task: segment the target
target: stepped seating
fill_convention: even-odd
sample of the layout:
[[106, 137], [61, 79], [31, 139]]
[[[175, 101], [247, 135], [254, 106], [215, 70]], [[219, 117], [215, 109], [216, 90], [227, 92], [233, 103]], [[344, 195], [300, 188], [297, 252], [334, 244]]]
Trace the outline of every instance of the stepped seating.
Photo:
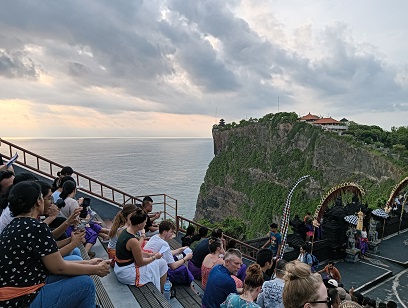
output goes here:
[[[99, 277], [95, 275], [94, 275], [89, 276], [93, 279], [95, 285], [96, 293], [96, 303], [102, 307], [107, 308], [114, 308], [114, 306], [101, 282], [100, 278]], [[78, 246], [81, 252], [82, 257], [85, 261], [90, 259], [88, 255], [85, 250], [84, 246], [81, 244]]]

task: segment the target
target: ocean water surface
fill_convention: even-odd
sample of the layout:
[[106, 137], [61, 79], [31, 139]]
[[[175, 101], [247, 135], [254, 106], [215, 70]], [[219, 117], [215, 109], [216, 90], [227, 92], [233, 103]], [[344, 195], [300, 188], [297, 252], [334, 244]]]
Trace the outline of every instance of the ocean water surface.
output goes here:
[[[200, 186], [203, 181], [208, 165], [213, 157], [213, 142], [211, 138], [72, 138], [50, 139], [16, 139], [8, 138], [7, 140], [30, 151], [63, 165], [69, 165], [76, 171], [135, 196], [165, 193], [177, 199], [179, 214], [187, 218], [193, 218]], [[2, 145], [1, 152], [7, 151]]]

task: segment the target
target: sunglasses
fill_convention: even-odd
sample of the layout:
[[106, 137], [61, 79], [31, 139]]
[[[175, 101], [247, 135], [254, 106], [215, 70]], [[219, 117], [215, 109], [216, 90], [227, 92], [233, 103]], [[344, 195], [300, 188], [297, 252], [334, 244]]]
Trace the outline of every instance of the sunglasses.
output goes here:
[[311, 304], [326, 303], [328, 308], [331, 308], [331, 298], [329, 297], [327, 297], [326, 300], [317, 301], [307, 302]]

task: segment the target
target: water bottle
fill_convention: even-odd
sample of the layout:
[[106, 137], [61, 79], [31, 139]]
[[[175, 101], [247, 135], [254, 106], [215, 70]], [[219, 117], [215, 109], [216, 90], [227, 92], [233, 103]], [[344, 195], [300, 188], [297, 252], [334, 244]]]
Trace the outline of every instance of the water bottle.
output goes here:
[[171, 281], [170, 283], [169, 278], [168, 276], [164, 285], [164, 293], [163, 293], [165, 298], [169, 301], [170, 301], [171, 285], [172, 287]]

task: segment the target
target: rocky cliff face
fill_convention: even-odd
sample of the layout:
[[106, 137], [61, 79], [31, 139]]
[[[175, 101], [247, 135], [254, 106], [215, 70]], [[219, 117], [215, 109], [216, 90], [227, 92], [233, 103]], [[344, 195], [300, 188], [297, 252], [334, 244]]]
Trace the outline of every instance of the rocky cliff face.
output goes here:
[[195, 219], [207, 219], [211, 221], [219, 221], [230, 216], [238, 217], [247, 223], [248, 235], [253, 236], [266, 233], [269, 223], [281, 215], [286, 196], [292, 184], [300, 177], [307, 174], [312, 175], [313, 179], [302, 185], [296, 192], [292, 199], [292, 214], [298, 213], [302, 215], [308, 210], [314, 211], [322, 195], [332, 187], [341, 183], [351, 181], [358, 183], [366, 190], [367, 195], [362, 202], [374, 203], [387, 198], [392, 188], [403, 176], [403, 171], [385, 157], [351, 141], [347, 138], [323, 131], [306, 123], [297, 122], [293, 114], [279, 114], [256, 123], [247, 123], [234, 128], [213, 128], [213, 135], [215, 156], [209, 166], [197, 200]]

